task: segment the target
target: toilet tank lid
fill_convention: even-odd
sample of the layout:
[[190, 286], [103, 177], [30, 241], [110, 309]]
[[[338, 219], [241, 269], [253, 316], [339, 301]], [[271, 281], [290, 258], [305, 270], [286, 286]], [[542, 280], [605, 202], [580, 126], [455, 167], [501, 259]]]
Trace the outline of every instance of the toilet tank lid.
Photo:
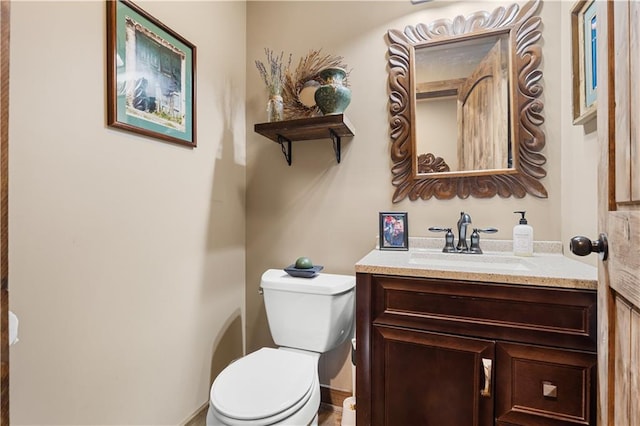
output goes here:
[[305, 278], [293, 277], [288, 274], [282, 269], [269, 269], [262, 274], [261, 285], [263, 289], [287, 291], [305, 293], [334, 295], [346, 292], [352, 290], [355, 286], [355, 276], [321, 273], [311, 278]]

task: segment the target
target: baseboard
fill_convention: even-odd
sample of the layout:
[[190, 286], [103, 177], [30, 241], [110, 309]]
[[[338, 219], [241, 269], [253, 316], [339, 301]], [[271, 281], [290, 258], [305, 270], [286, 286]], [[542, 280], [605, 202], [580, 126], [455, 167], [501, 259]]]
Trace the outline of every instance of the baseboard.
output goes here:
[[344, 399], [352, 396], [351, 392], [328, 387], [328, 386], [321, 385], [321, 402], [338, 407], [342, 407]]
[[205, 425], [207, 412], [209, 404], [207, 403], [203, 404], [199, 409], [186, 420], [179, 425], [181, 426], [198, 426]]

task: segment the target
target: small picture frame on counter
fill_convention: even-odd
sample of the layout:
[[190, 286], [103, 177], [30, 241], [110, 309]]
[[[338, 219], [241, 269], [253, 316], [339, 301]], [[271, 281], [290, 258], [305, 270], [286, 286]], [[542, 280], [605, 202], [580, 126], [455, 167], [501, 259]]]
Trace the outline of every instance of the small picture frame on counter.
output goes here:
[[379, 212], [379, 250], [408, 250], [408, 212]]

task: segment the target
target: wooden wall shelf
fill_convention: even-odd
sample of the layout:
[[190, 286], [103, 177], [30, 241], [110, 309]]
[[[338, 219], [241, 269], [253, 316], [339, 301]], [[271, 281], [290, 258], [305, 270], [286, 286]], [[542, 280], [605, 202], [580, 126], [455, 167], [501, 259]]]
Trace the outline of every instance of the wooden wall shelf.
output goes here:
[[354, 136], [353, 126], [344, 114], [334, 114], [324, 116], [255, 124], [254, 131], [279, 144], [287, 162], [291, 166], [291, 147], [293, 141], [313, 140], [330, 138], [332, 140], [337, 162], [340, 163], [341, 155], [341, 138], [347, 136]]

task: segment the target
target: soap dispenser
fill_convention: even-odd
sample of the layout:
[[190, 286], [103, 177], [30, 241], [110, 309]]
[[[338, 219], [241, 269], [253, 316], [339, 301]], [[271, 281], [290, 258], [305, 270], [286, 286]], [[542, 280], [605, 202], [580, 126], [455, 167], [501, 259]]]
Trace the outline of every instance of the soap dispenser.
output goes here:
[[533, 256], [533, 228], [529, 225], [525, 216], [526, 211], [515, 211], [514, 213], [522, 215], [518, 224], [513, 227], [513, 254], [519, 256]]

